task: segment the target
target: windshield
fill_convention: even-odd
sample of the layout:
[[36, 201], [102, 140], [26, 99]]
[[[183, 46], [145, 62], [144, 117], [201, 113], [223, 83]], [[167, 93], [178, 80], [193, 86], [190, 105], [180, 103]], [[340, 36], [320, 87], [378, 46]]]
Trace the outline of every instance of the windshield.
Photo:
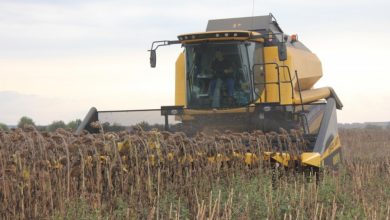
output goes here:
[[226, 42], [222, 43], [212, 42], [197, 44], [189, 44], [185, 45], [186, 51], [186, 64], [187, 92], [188, 108], [195, 108], [203, 109], [214, 108], [231, 108], [245, 106], [249, 104], [253, 100], [252, 86], [250, 74], [250, 65], [248, 55], [247, 47], [244, 42]]

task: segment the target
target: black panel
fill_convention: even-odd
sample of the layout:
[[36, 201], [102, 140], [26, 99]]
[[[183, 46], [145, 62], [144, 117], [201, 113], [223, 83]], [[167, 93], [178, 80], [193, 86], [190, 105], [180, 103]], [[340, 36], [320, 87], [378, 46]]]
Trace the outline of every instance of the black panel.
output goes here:
[[97, 121], [98, 121], [98, 112], [96, 108], [94, 107], [92, 107], [87, 114], [82, 122], [77, 129], [75, 133], [80, 135], [83, 130], [86, 130], [92, 133], [97, 133], [99, 132], [99, 128], [95, 128], [91, 127], [91, 123]]
[[273, 20], [273, 16], [271, 15], [259, 16], [249, 17], [233, 18], [221, 19], [209, 20], [206, 31], [232, 30], [247, 30], [254, 31], [263, 30], [270, 31], [274, 33], [276, 32], [281, 33], [283, 32], [275, 20]]
[[341, 148], [339, 148], [332, 153], [326, 158], [324, 160], [324, 164], [325, 166], [333, 169], [337, 169], [340, 164], [341, 164], [342, 160], [342, 153]]

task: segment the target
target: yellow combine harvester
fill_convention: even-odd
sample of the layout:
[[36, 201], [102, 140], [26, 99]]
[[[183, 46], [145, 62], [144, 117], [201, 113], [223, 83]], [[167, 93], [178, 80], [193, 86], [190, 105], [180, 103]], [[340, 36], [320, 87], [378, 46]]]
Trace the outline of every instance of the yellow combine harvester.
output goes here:
[[[285, 35], [272, 14], [264, 16], [210, 20], [206, 31], [179, 35], [178, 40], [170, 41], [153, 41], [150, 52], [150, 60], [152, 68], [156, 66], [156, 49], [161, 46], [176, 44], [181, 44], [184, 49], [179, 55], [176, 62], [175, 106], [162, 106], [160, 110], [165, 119], [165, 129], [169, 128], [184, 131], [190, 134], [194, 134], [199, 131], [220, 130], [230, 130], [238, 132], [260, 130], [266, 132], [277, 131], [282, 128], [286, 130], [302, 131], [308, 146], [297, 155], [288, 154], [288, 150], [275, 152], [265, 152], [264, 156], [279, 164], [287, 166], [293, 162], [300, 165], [315, 168], [326, 166], [335, 167], [341, 160], [341, 146], [338, 134], [337, 125], [336, 108], [341, 110], [342, 104], [331, 87], [319, 88], [314, 88], [315, 83], [322, 77], [322, 69], [320, 59], [298, 40], [296, 35]], [[94, 130], [88, 125], [93, 121], [100, 120], [100, 114], [130, 112], [132, 111], [98, 111], [93, 107], [78, 130], [80, 133], [83, 129]], [[179, 124], [171, 125], [168, 121], [169, 117], [174, 117]]]

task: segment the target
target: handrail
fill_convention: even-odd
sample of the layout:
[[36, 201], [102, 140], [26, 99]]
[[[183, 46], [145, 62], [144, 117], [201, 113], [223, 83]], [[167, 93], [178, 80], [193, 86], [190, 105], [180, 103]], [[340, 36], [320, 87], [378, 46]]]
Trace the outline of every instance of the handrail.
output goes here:
[[[295, 97], [294, 94], [295, 96], [294, 91], [293, 84], [293, 80], [291, 76], [290, 68], [286, 65], [279, 66], [282, 68], [286, 68], [288, 72], [288, 75], [290, 80], [281, 82], [284, 83], [290, 83], [291, 87], [292, 100], [294, 100]], [[294, 78], [295, 80], [295, 77]]]
[[304, 106], [302, 98], [302, 93], [299, 80], [297, 70], [295, 70], [295, 75], [297, 79], [298, 92], [299, 92], [301, 107], [302, 107], [302, 111], [304, 111]]
[[[293, 79], [292, 76], [290, 69], [287, 65], [280, 65], [276, 63], [261, 63], [259, 64], [254, 64], [252, 70], [252, 74], [254, 79], [255, 70], [255, 66], [259, 66], [274, 65], [276, 66], [277, 81], [267, 82], [266, 78], [266, 74], [264, 74], [264, 82], [256, 83], [254, 83], [255, 87], [257, 85], [264, 85], [264, 88], [265, 102], [267, 102], [267, 85], [271, 84], [275, 84], [278, 85], [278, 89], [279, 103], [281, 102], [281, 84], [284, 83], [289, 83], [291, 86], [291, 97], [293, 101], [295, 97], [295, 96], [293, 84], [293, 80], [297, 81], [298, 92], [300, 97], [301, 102], [300, 104], [302, 109], [300, 114], [299, 115], [301, 119], [302, 126], [305, 133], [308, 134], [310, 133], [310, 130], [305, 112], [304, 105], [302, 101], [302, 93], [299, 80], [297, 71], [295, 69], [295, 74]], [[281, 68], [285, 68], [287, 70], [288, 76], [288, 80], [280, 80], [280, 70]], [[261, 97], [261, 95], [256, 93], [256, 95], [260, 98], [260, 102], [262, 102]], [[295, 112], [295, 107], [294, 109], [294, 114]]]
[[[280, 95], [280, 85], [278, 81], [274, 82], [267, 82], [266, 78], [266, 74], [264, 74], [264, 82], [259, 83], [255, 83], [255, 85], [260, 85], [258, 84], [264, 85], [265, 102], [267, 102], [267, 92], [266, 85], [271, 84], [279, 84], [279, 97]], [[252, 69], [252, 75], [254, 76], [255, 65], [256, 66], [263, 66], [265, 67], [267, 65], [275, 65], [279, 76], [279, 66], [278, 64], [274, 62], [269, 62], [271, 63], [267, 63], [253, 64]], [[260, 99], [260, 103], [261, 101], [261, 95], [256, 93], [256, 94]], [[279, 103], [280, 101], [280, 96], [279, 98]]]
[[[288, 83], [292, 86], [291, 87], [292, 100], [294, 100], [294, 95], [293, 80], [298, 77], [294, 77], [294, 79], [292, 79], [291, 72], [288, 66], [284, 65], [278, 66], [280, 65], [274, 62], [269, 62], [271, 63], [264, 63], [254, 64], [252, 67], [252, 74], [254, 77], [254, 75], [255, 66], [262, 66], [271, 65], [275, 65], [276, 72], [277, 76], [277, 81], [267, 82], [266, 78], [266, 74], [264, 74], [264, 82], [256, 83], [253, 84], [258, 85], [264, 85], [264, 92], [265, 100], [263, 101], [267, 102], [267, 86], [265, 85], [273, 84], [277, 84], [278, 86], [278, 96], [279, 100], [277, 101], [281, 102], [281, 84], [284, 83]], [[280, 80], [280, 69], [282, 68], [286, 68], [288, 73], [288, 76], [289, 80]], [[260, 102], [262, 102], [260, 94], [256, 93], [260, 100]]]
[[305, 113], [304, 106], [302, 99], [302, 93], [299, 80], [297, 70], [295, 70], [295, 76], [297, 80], [298, 92], [299, 92], [301, 108], [302, 110], [302, 115], [304, 122], [302, 123], [304, 123], [303, 127], [305, 132], [308, 134], [310, 133], [310, 129], [309, 127], [307, 118]]

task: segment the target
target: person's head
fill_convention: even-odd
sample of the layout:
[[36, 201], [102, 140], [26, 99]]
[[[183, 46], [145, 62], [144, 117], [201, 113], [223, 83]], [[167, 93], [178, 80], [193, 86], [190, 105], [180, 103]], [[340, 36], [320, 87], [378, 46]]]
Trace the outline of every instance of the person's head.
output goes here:
[[223, 54], [222, 52], [218, 50], [217, 52], [216, 50], [215, 56], [217, 60], [222, 61], [224, 59]]

